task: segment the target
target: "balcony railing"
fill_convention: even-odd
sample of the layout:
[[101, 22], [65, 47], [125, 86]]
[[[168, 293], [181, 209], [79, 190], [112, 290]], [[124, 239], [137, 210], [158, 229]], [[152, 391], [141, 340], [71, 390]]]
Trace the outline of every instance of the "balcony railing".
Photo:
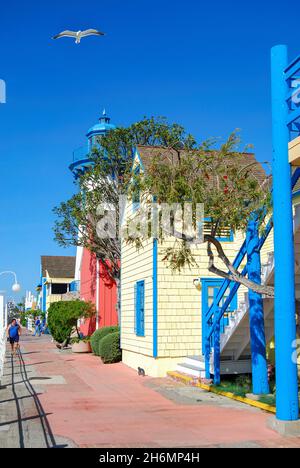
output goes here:
[[82, 146], [73, 151], [73, 163], [76, 162], [87, 159], [89, 159], [90, 155], [90, 151], [88, 147], [86, 146]]
[[98, 147], [99, 149], [99, 145], [94, 145], [93, 148], [91, 148], [87, 146], [82, 146], [73, 151], [73, 163], [88, 159], [90, 159], [93, 153], [93, 151], [97, 150]]

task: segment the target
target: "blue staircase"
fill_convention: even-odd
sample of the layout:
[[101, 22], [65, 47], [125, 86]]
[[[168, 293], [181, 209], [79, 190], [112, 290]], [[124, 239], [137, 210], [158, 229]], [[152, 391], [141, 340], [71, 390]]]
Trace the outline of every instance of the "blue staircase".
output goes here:
[[[207, 312], [205, 318], [203, 325], [202, 323], [204, 346], [205, 372], [206, 379], [211, 377], [211, 359], [213, 353], [213, 368], [216, 381], [220, 372], [220, 341], [222, 330], [222, 325], [224, 321], [224, 315], [237, 292], [239, 290], [240, 284], [226, 279], [224, 280], [216, 297]], [[247, 253], [246, 241], [244, 241], [233, 263], [234, 267], [238, 270], [245, 258]], [[258, 249], [260, 252], [273, 227], [272, 217], [268, 222], [259, 240]], [[293, 174], [292, 179], [292, 188], [293, 190], [300, 176], [300, 168], [297, 168]], [[248, 272], [247, 264], [243, 269], [241, 273], [244, 277]], [[225, 302], [223, 299], [225, 295], [227, 296]]]

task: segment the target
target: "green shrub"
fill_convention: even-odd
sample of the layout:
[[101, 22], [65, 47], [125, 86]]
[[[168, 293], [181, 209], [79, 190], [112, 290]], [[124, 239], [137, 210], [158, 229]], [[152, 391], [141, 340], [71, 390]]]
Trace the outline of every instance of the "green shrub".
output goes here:
[[97, 356], [100, 356], [99, 351], [99, 346], [100, 342], [103, 338], [109, 334], [120, 330], [118, 326], [110, 326], [108, 327], [104, 327], [100, 329], [95, 331], [91, 337], [91, 345], [93, 353]]
[[122, 353], [120, 347], [120, 331], [111, 333], [106, 336], [100, 341], [99, 350], [102, 360], [105, 364], [114, 363], [121, 361], [122, 357]]
[[260, 395], [259, 401], [265, 404], [272, 406], [276, 406], [276, 395], [262, 395], [261, 397]]
[[216, 387], [218, 388], [217, 389], [232, 393], [237, 396], [245, 397], [247, 393], [251, 393], [252, 391], [252, 384], [251, 377], [246, 375], [242, 375], [237, 377], [233, 377], [229, 380], [222, 381], [220, 385]]
[[48, 324], [52, 337], [59, 343], [63, 343], [70, 338], [73, 329], [76, 328], [78, 335], [77, 324], [78, 319], [92, 317], [95, 313], [95, 308], [91, 303], [78, 300], [73, 301], [61, 301], [51, 304], [48, 311]]

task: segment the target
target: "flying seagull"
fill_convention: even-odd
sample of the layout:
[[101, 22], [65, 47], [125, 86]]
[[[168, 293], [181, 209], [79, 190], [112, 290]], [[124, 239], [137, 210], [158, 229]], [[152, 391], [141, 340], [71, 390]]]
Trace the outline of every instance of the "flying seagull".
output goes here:
[[60, 33], [54, 36], [53, 39], [58, 39], [64, 37], [70, 37], [75, 38], [76, 45], [80, 43], [82, 38], [85, 37], [93, 35], [98, 36], [103, 36], [106, 34], [102, 32], [95, 29], [86, 29], [88, 30], [80, 31], [73, 31], [67, 30]]

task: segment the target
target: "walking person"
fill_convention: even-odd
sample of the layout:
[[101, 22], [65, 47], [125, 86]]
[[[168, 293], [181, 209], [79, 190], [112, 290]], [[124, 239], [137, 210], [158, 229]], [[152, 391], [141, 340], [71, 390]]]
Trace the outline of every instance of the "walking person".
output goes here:
[[40, 317], [35, 317], [35, 331], [33, 335], [34, 336], [36, 336], [38, 333], [39, 338], [41, 335], [41, 322], [39, 318]]
[[19, 348], [19, 343], [21, 332], [21, 328], [16, 319], [13, 319], [11, 323], [7, 328], [6, 334], [11, 346], [11, 350], [13, 358], [16, 354], [16, 353]]
[[41, 324], [41, 333], [44, 334], [45, 334], [46, 322], [46, 317], [44, 317]]

